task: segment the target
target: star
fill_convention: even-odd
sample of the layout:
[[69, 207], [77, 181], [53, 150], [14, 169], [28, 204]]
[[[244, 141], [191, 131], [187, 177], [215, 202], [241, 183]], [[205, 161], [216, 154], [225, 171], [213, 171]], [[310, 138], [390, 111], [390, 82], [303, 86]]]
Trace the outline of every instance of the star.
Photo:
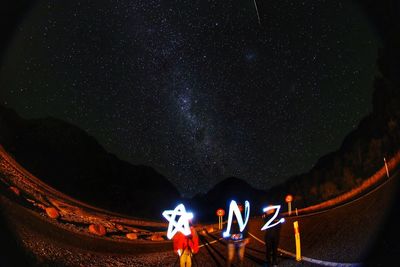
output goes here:
[[[247, 8], [236, 2], [228, 5], [220, 1], [192, 1], [190, 6], [181, 1], [173, 1], [160, 5], [155, 1], [123, 1], [93, 1], [84, 7], [78, 5], [79, 1], [49, 8], [45, 5], [33, 9], [15, 33], [1, 67], [0, 78], [0, 102], [26, 118], [53, 117], [70, 122], [90, 133], [106, 150], [131, 163], [149, 166], [157, 170], [174, 184], [184, 197], [192, 197], [198, 193], [205, 193], [228, 176], [236, 176], [259, 189], [266, 189], [285, 181], [291, 176], [308, 171], [326, 151], [332, 151], [339, 147], [344, 137], [372, 107], [372, 85], [380, 39], [362, 10], [351, 3], [343, 4], [344, 12], [335, 1], [307, 1], [292, 1], [290, 5], [283, 1], [248, 1]], [[86, 25], [84, 32], [78, 25]]]
[[[175, 234], [179, 231], [183, 233], [185, 235], [189, 235], [191, 232], [189, 225], [189, 220], [193, 218], [193, 214], [191, 213], [186, 212], [186, 210], [183, 204], [179, 204], [174, 210], [165, 210], [162, 214], [169, 222], [169, 224], [167, 232], [167, 238], [172, 239]], [[180, 216], [178, 220], [179, 221], [175, 221], [177, 216]]]

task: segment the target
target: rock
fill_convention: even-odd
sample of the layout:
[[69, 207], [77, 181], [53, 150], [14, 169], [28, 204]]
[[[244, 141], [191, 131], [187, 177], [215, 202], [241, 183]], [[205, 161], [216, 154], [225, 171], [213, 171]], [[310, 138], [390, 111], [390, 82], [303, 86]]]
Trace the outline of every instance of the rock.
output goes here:
[[150, 240], [155, 241], [163, 241], [164, 239], [161, 234], [156, 233], [156, 234], [151, 235]]
[[136, 240], [138, 237], [136, 233], [128, 233], [127, 232], [126, 237], [131, 240]]
[[212, 226], [208, 226], [207, 225], [206, 230], [208, 233], [213, 233], [214, 231], [214, 227]]
[[20, 191], [17, 187], [11, 186], [10, 185], [9, 190], [12, 191], [15, 195], [20, 196]]
[[104, 236], [106, 234], [106, 230], [104, 226], [102, 225], [94, 224], [90, 224], [88, 228], [90, 233], [100, 236]]
[[49, 207], [45, 209], [46, 213], [48, 216], [49, 217], [53, 219], [55, 219], [59, 218], [60, 215], [58, 211], [53, 207]]
[[124, 227], [122, 225], [118, 224], [115, 225], [115, 226], [117, 230], [122, 231], [124, 230]]

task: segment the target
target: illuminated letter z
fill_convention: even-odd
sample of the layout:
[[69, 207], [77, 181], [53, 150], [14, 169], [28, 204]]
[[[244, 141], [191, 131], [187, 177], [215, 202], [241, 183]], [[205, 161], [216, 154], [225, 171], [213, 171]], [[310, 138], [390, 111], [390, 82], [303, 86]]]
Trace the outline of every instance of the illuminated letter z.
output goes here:
[[270, 223], [278, 216], [281, 206], [279, 205], [272, 205], [274, 206], [269, 206], [263, 209], [264, 212], [275, 209], [276, 210], [275, 213], [270, 220], [268, 220], [266, 224], [261, 228], [261, 230], [265, 230], [269, 228], [273, 227], [280, 223], [282, 223], [286, 220], [283, 218], [282, 218], [277, 222], [273, 224]]

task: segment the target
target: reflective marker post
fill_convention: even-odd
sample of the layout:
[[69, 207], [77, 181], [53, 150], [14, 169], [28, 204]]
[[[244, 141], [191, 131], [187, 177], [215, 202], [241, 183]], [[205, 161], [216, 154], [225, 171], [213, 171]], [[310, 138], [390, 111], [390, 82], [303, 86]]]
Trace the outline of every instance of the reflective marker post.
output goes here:
[[285, 200], [288, 204], [288, 214], [290, 217], [291, 213], [291, 203], [293, 199], [293, 196], [289, 194], [289, 196], [288, 194], [285, 198]]
[[390, 177], [388, 168], [385, 156], [384, 159], [384, 160], [386, 171], [386, 172], [388, 179]]
[[301, 261], [301, 253], [300, 236], [298, 222], [299, 221], [295, 221], [294, 223], [293, 221], [295, 237], [296, 251], [296, 261]]
[[218, 215], [219, 221], [218, 225], [219, 229], [222, 229], [223, 219], [223, 215], [224, 217], [225, 212], [221, 207], [220, 210], [219, 208], [216, 212], [217, 217]]

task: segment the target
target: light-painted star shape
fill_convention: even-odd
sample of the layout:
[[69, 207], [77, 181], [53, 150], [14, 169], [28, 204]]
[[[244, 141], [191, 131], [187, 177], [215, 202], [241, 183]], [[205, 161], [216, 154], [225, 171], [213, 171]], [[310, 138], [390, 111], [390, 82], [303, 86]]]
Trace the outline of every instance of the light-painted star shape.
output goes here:
[[[186, 212], [185, 206], [183, 204], [179, 204], [174, 210], [165, 210], [162, 214], [169, 222], [168, 230], [167, 231], [167, 238], [172, 239], [175, 234], [179, 231], [183, 233], [185, 235], [190, 235], [191, 233], [190, 227], [189, 224], [189, 220], [193, 218], [193, 214], [189, 212]], [[179, 221], [175, 221], [177, 216], [180, 216], [178, 220]]]

